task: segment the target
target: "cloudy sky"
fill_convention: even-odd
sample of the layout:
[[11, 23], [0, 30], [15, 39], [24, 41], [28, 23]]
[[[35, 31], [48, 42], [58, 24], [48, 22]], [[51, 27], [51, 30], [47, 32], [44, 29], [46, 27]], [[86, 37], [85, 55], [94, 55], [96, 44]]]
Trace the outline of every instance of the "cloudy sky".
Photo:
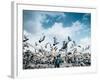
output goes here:
[[23, 10], [23, 24], [24, 34], [28, 37], [30, 41], [29, 42], [34, 45], [35, 42], [39, 42], [38, 41], [43, 34], [46, 36], [45, 42], [43, 43], [49, 42], [53, 42], [53, 37], [57, 37], [57, 39], [60, 43], [59, 45], [63, 44], [62, 43], [62, 41], [67, 40], [67, 37], [70, 36], [72, 40], [76, 41], [77, 44], [90, 44], [91, 30], [91, 14], [89, 13], [83, 13], [67, 12], [51, 12], [41, 11], [27, 10]]

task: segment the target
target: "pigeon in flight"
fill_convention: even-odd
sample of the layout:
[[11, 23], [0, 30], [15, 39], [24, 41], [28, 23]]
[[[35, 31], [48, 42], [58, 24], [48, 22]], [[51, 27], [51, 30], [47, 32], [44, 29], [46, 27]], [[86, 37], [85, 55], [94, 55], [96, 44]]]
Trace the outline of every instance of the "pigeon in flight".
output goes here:
[[57, 43], [57, 38], [55, 37], [53, 37], [54, 41], [53, 46], [57, 45], [58, 44], [60, 43], [58, 41]]
[[40, 38], [39, 43], [40, 43], [45, 40], [45, 36], [44, 34], [42, 38]]
[[67, 48], [68, 42], [64, 41], [63, 40], [63, 45], [61, 49], [66, 49]]
[[69, 35], [68, 37], [68, 41], [71, 41], [71, 39]]
[[29, 40], [25, 35], [24, 38], [23, 42], [25, 42]]

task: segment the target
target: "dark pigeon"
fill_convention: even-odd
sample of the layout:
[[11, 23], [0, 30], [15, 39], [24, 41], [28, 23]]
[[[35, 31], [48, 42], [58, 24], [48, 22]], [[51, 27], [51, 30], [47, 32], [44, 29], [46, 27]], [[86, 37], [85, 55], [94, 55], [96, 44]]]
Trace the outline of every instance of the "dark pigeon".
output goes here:
[[45, 40], [45, 36], [43, 36], [39, 41], [39, 43], [43, 42]]
[[24, 38], [23, 42], [25, 42], [29, 40], [25, 35]]
[[55, 37], [53, 38], [54, 40], [53, 46], [57, 45], [58, 44], [60, 43], [58, 41], [57, 43], [57, 38]]

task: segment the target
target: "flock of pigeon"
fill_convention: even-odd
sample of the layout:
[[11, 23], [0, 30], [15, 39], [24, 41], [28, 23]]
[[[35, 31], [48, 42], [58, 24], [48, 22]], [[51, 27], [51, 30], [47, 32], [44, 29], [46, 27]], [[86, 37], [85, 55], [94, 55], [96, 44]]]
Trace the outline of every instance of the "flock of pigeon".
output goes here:
[[[60, 43], [58, 42], [56, 37], [53, 37], [53, 43], [47, 42], [49, 43], [46, 43], [44, 47], [41, 45], [40, 44], [45, 41], [46, 36], [44, 34], [36, 43], [35, 41], [35, 45], [33, 45], [28, 42], [29, 40], [24, 34], [23, 43], [23, 69], [34, 69], [49, 68], [56, 68], [63, 67], [61, 68], [68, 67], [84, 66], [90, 66], [91, 64], [91, 60], [90, 45], [85, 46], [87, 47], [82, 47], [81, 45], [77, 45], [75, 41], [71, 40], [70, 36], [66, 37], [68, 38], [68, 41], [64, 41], [62, 42], [63, 44], [61, 48], [59, 50], [57, 46]], [[47, 50], [48, 44], [50, 48], [50, 51]]]

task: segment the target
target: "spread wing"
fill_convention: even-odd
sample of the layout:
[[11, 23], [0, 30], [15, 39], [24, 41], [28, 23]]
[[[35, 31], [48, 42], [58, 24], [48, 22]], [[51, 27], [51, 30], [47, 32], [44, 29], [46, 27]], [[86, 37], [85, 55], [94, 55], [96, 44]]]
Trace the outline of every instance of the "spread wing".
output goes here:
[[60, 43], [58, 41], [57, 43], [57, 38], [55, 37], [53, 38], [54, 40], [53, 46], [57, 45], [58, 44]]
[[41, 39], [40, 37], [39, 43], [40, 43], [45, 40], [45, 36], [44, 35]]
[[24, 34], [24, 38], [23, 42], [25, 42], [29, 40]]

